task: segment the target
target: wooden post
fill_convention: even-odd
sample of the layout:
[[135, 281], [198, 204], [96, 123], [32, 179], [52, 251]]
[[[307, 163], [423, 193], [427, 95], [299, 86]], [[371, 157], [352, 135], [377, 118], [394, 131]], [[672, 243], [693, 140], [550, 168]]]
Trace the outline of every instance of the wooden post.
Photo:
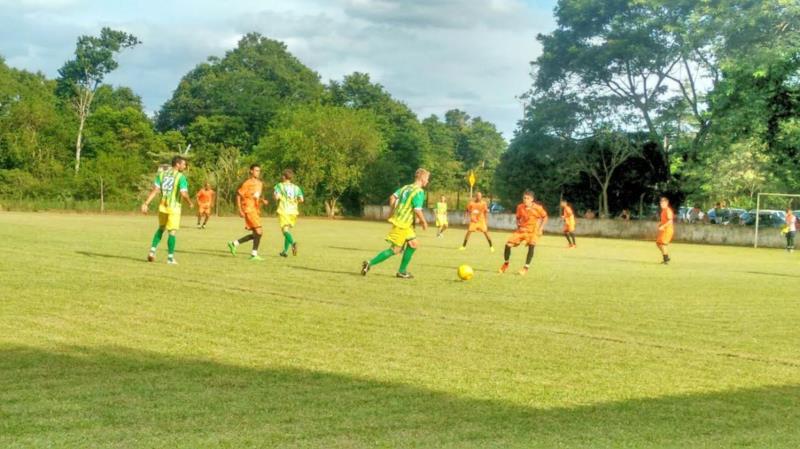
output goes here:
[[104, 207], [104, 186], [103, 179], [104, 178], [100, 177], [100, 213], [104, 213], [105, 208]]

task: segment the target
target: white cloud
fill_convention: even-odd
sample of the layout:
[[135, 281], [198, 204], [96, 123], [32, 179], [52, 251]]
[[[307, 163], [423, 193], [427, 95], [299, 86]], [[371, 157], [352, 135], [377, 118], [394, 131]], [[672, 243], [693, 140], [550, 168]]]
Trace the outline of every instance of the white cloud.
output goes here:
[[142, 96], [149, 111], [156, 110], [168, 99], [182, 75], [209, 56], [222, 56], [246, 32], [254, 31], [282, 41], [304, 63], [321, 74], [323, 80], [336, 79], [355, 71], [367, 72], [397, 98], [405, 102], [422, 117], [457, 107], [496, 123], [508, 138], [521, 114], [521, 107], [515, 98], [530, 86], [529, 63], [539, 51], [534, 35], [555, 27], [549, 11], [539, 10], [518, 0], [337, 0], [333, 1], [309, 0], [287, 2], [247, 0], [233, 3], [200, 1], [187, 10], [185, 3], [168, 0], [113, 4], [92, 0], [25, 0], [21, 3], [0, 0], [0, 5], [14, 3], [0, 12], [0, 52], [12, 66], [42, 71], [51, 76], [72, 53], [77, 35], [97, 32], [101, 26], [113, 26], [136, 34], [144, 44], [120, 55], [120, 67], [107, 81], [129, 86]]

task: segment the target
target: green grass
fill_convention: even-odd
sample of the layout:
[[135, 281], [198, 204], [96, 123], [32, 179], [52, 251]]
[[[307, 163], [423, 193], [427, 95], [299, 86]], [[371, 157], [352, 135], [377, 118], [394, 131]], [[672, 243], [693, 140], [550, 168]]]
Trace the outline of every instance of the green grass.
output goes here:
[[[503, 256], [489, 253], [484, 241], [476, 235], [465, 253], [457, 250], [463, 232], [453, 228], [443, 240], [424, 233], [410, 270], [418, 277], [412, 281], [394, 279], [399, 257], [375, 267], [366, 279], [357, 274], [361, 262], [383, 248], [386, 224], [302, 218], [296, 234], [301, 246], [300, 257], [281, 259], [276, 221], [268, 218], [260, 265], [247, 262], [248, 244], [235, 259], [226, 252], [225, 241], [245, 233], [238, 218], [213, 219], [206, 231], [195, 230], [188, 216], [178, 238], [178, 267], [164, 265], [164, 241], [156, 264], [143, 262], [154, 227], [155, 217], [1, 213], [0, 222], [0, 448], [113, 447], [125, 448], [308, 447], [322, 448], [413, 447], [545, 448], [562, 447], [796, 447], [800, 438], [800, 261], [782, 251], [674, 244], [672, 266], [664, 267], [652, 242], [580, 239], [578, 250], [567, 251], [561, 237], [545, 237], [538, 247], [533, 269], [527, 277], [495, 274]], [[477, 277], [468, 283], [455, 281], [455, 269], [461, 262], [473, 265]], [[519, 248], [512, 256], [512, 268], [518, 268], [525, 251]], [[499, 247], [506, 234], [493, 234]]]

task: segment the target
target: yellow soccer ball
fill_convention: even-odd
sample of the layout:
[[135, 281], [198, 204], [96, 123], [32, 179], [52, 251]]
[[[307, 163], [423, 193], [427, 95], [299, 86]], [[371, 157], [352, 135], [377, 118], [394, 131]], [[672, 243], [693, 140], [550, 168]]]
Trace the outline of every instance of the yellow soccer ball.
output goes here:
[[467, 281], [473, 278], [474, 274], [473, 268], [468, 265], [464, 264], [459, 266], [457, 272], [458, 277], [463, 281]]

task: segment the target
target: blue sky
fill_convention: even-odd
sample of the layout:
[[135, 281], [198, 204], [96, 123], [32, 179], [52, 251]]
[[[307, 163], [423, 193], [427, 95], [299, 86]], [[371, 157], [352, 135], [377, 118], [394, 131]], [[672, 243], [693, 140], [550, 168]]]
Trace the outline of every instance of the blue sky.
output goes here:
[[494, 122], [509, 139], [522, 113], [522, 105], [515, 97], [530, 88], [529, 64], [541, 51], [534, 37], [555, 27], [552, 11], [556, 0], [308, 0], [274, 1], [270, 0], [210, 1], [145, 0], [115, 2], [92, 0], [0, 0], [0, 53], [9, 65], [55, 76], [62, 63], [71, 57], [77, 35], [96, 34], [103, 25], [131, 32], [142, 40], [144, 44], [120, 55], [120, 67], [106, 81], [133, 88], [142, 98], [149, 113], [157, 110], [170, 97], [181, 76], [209, 56], [221, 56], [247, 32], [254, 31], [286, 43], [290, 51], [321, 76], [322, 80], [338, 79], [354, 71], [365, 71], [424, 118], [456, 107]]

